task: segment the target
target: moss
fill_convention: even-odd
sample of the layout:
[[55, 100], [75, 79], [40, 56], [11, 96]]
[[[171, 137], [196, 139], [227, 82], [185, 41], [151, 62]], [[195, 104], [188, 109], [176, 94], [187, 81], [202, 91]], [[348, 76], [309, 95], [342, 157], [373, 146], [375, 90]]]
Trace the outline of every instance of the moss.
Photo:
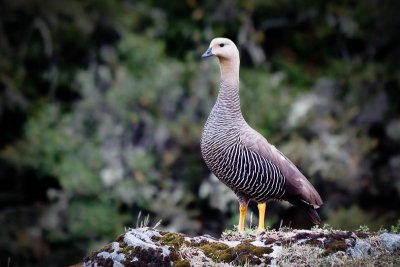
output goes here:
[[232, 253], [230, 249], [228, 249], [228, 250], [220, 252], [218, 256], [216, 257], [216, 261], [223, 262], [230, 262], [234, 260], [235, 258], [235, 257]]
[[210, 242], [212, 243], [205, 244], [199, 247], [204, 252], [206, 256], [217, 262], [228, 262], [232, 261], [234, 257], [232, 255], [232, 249], [227, 245], [223, 243], [219, 242]]
[[172, 266], [175, 267], [190, 267], [190, 262], [187, 260], [178, 260], [174, 262]]
[[340, 251], [344, 251], [347, 249], [347, 245], [345, 241], [346, 240], [342, 240], [332, 239], [326, 243], [324, 252], [321, 254], [324, 256]]
[[194, 242], [190, 242], [186, 240], [184, 240], [183, 244], [187, 247], [195, 247], [195, 243]]
[[235, 251], [233, 252], [238, 253], [242, 253], [251, 254], [257, 256], [261, 256], [264, 254], [268, 254], [272, 252], [273, 250], [272, 248], [268, 247], [260, 247], [252, 245], [250, 242], [243, 242], [232, 249]]
[[274, 250], [270, 247], [260, 247], [252, 245], [250, 242], [242, 242], [242, 243], [233, 248], [233, 254], [237, 256], [235, 260], [238, 264], [243, 264], [247, 263], [252, 265], [257, 264], [261, 264], [261, 259], [264, 254], [269, 254]]
[[206, 244], [202, 246], [201, 245], [201, 249], [206, 253], [211, 252], [215, 250], [225, 250], [229, 248], [229, 246], [223, 243], [219, 242], [213, 242]]
[[130, 253], [130, 251], [134, 248], [131, 246], [126, 246], [122, 249], [122, 253], [125, 255], [129, 253]]
[[209, 241], [205, 239], [201, 239], [200, 241], [186, 241], [185, 239], [184, 244], [188, 247], [199, 247], [210, 243]]
[[[200, 246], [200, 249], [209, 257], [213, 260], [217, 262], [235, 262], [239, 264], [249, 263], [252, 264], [260, 264], [262, 256], [270, 253], [274, 250], [269, 247], [258, 247], [253, 245], [249, 242], [243, 242], [235, 247], [232, 248], [227, 245], [223, 243], [217, 242], [214, 242]], [[265, 257], [266, 261], [270, 258]]]
[[163, 245], [168, 245], [174, 248], [175, 249], [179, 249], [182, 245], [184, 241], [184, 236], [180, 234], [176, 233], [168, 233], [166, 234], [160, 238], [161, 241]]
[[273, 249], [270, 247], [257, 247], [252, 250], [252, 253], [257, 256], [263, 256], [265, 254], [269, 254], [273, 252]]

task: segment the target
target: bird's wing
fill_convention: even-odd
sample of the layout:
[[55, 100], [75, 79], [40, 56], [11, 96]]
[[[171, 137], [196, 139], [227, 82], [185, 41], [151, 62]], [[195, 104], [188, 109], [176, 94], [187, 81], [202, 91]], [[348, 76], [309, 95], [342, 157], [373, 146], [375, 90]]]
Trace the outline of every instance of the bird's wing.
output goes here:
[[257, 153], [261, 156], [269, 160], [278, 167], [286, 178], [286, 184], [285, 189], [289, 196], [300, 196], [302, 200], [316, 208], [320, 206], [323, 203], [318, 193], [315, 189], [302, 173], [298, 169], [287, 157], [274, 146], [268, 143], [268, 141], [259, 133], [250, 127], [246, 128], [241, 134], [240, 139], [247, 148]]

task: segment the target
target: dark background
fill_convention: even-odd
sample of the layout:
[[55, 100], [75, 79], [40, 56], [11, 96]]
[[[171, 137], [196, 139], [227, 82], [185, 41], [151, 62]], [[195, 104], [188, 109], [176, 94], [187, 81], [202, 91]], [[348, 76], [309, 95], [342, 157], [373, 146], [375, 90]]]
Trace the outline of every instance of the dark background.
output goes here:
[[[325, 203], [319, 212], [324, 223], [340, 229], [355, 229], [368, 227], [373, 230], [389, 229], [400, 218], [400, 15], [400, 2], [395, 0], [333, 1], [291, 1], [285, 0], [255, 1], [123, 1], [107, 0], [97, 1], [5, 0], [0, 6], [0, 266], [63, 266], [81, 261], [86, 253], [108, 242], [124, 231], [124, 227], [134, 227], [148, 214], [151, 226], [162, 219], [161, 228], [191, 234], [218, 234], [237, 223], [239, 206], [233, 193], [211, 176], [200, 155], [199, 140], [203, 125], [217, 94], [220, 73], [215, 59], [205, 61], [200, 58], [214, 36], [230, 37], [237, 45], [241, 54], [241, 102], [245, 118], [294, 162], [318, 189]], [[271, 228], [286, 225], [295, 228], [312, 227], [301, 210], [282, 203], [271, 203], [267, 212], [267, 223]], [[256, 207], [253, 203], [248, 218], [248, 225], [256, 226]]]

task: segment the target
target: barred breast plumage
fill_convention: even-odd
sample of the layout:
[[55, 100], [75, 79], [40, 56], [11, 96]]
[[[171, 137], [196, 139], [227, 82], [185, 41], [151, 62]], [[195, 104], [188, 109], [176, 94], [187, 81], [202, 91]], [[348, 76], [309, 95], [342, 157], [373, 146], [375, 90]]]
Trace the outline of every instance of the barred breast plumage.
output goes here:
[[212, 41], [208, 50], [204, 53], [202, 57], [217, 56], [220, 62], [221, 78], [220, 88], [217, 100], [205, 124], [201, 140], [201, 149], [202, 155], [207, 165], [214, 174], [237, 194], [241, 207], [240, 212], [239, 231], [243, 231], [244, 217], [249, 200], [254, 200], [259, 203], [260, 217], [259, 230], [263, 230], [264, 222], [265, 202], [270, 199], [282, 199], [305, 209], [314, 223], [319, 223], [320, 219], [315, 209], [322, 205], [322, 200], [315, 189], [290, 160], [289, 160], [263, 137], [246, 123], [241, 113], [239, 94], [239, 68], [240, 62], [239, 53], [235, 45], [231, 40], [224, 38], [217, 38]]

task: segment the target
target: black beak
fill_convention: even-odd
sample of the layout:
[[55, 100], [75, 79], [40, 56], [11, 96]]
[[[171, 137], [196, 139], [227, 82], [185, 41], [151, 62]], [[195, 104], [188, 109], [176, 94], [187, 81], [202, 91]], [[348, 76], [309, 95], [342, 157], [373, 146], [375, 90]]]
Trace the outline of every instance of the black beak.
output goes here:
[[202, 58], [206, 58], [212, 56], [213, 56], [212, 49], [210, 46], [202, 55]]

